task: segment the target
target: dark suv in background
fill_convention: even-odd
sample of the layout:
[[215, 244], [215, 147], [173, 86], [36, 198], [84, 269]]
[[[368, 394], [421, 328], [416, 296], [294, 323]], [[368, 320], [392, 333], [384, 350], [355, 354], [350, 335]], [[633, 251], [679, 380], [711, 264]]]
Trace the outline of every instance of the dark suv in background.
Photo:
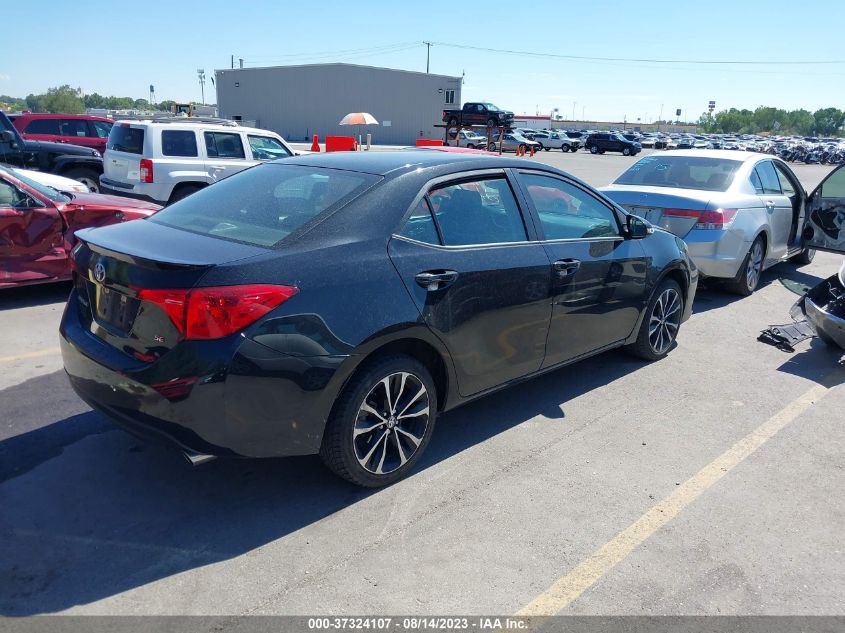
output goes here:
[[593, 133], [587, 137], [585, 144], [585, 148], [593, 154], [604, 154], [606, 151], [619, 152], [626, 156], [635, 155], [641, 151], [643, 146], [638, 142], [629, 140], [620, 134], [616, 133]]

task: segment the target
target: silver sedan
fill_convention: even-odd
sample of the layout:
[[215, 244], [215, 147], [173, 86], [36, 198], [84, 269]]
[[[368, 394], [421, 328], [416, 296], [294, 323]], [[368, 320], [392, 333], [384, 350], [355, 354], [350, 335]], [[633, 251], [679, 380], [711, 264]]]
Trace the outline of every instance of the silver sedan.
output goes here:
[[702, 275], [725, 279], [727, 289], [746, 296], [756, 289], [763, 270], [788, 258], [802, 265], [811, 261], [815, 251], [802, 241], [802, 233], [807, 217], [807, 196], [798, 179], [786, 164], [777, 158], [736, 151], [682, 150], [642, 157], [610, 185], [601, 189], [603, 193], [628, 210], [684, 239]]

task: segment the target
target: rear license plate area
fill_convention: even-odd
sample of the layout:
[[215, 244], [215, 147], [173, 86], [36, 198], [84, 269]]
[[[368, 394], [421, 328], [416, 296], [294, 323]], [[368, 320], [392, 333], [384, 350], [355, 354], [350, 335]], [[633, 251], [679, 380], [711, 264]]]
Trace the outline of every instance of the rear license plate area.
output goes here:
[[93, 288], [93, 292], [89, 292], [89, 297], [96, 296], [95, 313], [98, 322], [123, 332], [131, 331], [139, 306], [139, 300], [111, 288], [89, 282]]

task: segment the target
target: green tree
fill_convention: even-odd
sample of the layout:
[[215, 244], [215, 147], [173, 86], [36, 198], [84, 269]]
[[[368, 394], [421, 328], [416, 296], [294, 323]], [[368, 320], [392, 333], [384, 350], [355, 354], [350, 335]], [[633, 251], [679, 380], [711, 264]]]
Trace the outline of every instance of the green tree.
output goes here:
[[29, 111], [36, 113], [42, 112], [41, 107], [40, 101], [41, 97], [40, 95], [29, 94], [25, 99], [26, 104]]
[[68, 84], [55, 88], [50, 88], [45, 95], [40, 95], [39, 104], [43, 112], [77, 114], [84, 113], [85, 107], [83, 102], [79, 95], [79, 90], [71, 88]]
[[816, 111], [813, 115], [815, 122], [815, 129], [817, 135], [824, 136], [828, 136], [836, 134], [842, 127], [845, 122], [845, 115], [837, 108], [830, 107], [822, 109]]
[[809, 111], [802, 109], [798, 109], [788, 113], [786, 129], [790, 132], [803, 136], [808, 136], [814, 133], [815, 121], [813, 115]]

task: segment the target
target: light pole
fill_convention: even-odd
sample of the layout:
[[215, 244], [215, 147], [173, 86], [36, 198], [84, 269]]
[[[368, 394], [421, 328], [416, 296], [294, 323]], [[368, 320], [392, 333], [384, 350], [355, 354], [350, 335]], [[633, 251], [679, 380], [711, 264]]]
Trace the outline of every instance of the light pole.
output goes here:
[[553, 108], [550, 114], [550, 129], [554, 129], [553, 123], [555, 116], [559, 111], [559, 109], [557, 108]]
[[577, 101], [573, 101], [572, 118], [573, 123], [575, 120], [575, 109]]
[[198, 69], [197, 71], [200, 85], [201, 87], [202, 103], [204, 106], [204, 92], [205, 74], [204, 69]]

